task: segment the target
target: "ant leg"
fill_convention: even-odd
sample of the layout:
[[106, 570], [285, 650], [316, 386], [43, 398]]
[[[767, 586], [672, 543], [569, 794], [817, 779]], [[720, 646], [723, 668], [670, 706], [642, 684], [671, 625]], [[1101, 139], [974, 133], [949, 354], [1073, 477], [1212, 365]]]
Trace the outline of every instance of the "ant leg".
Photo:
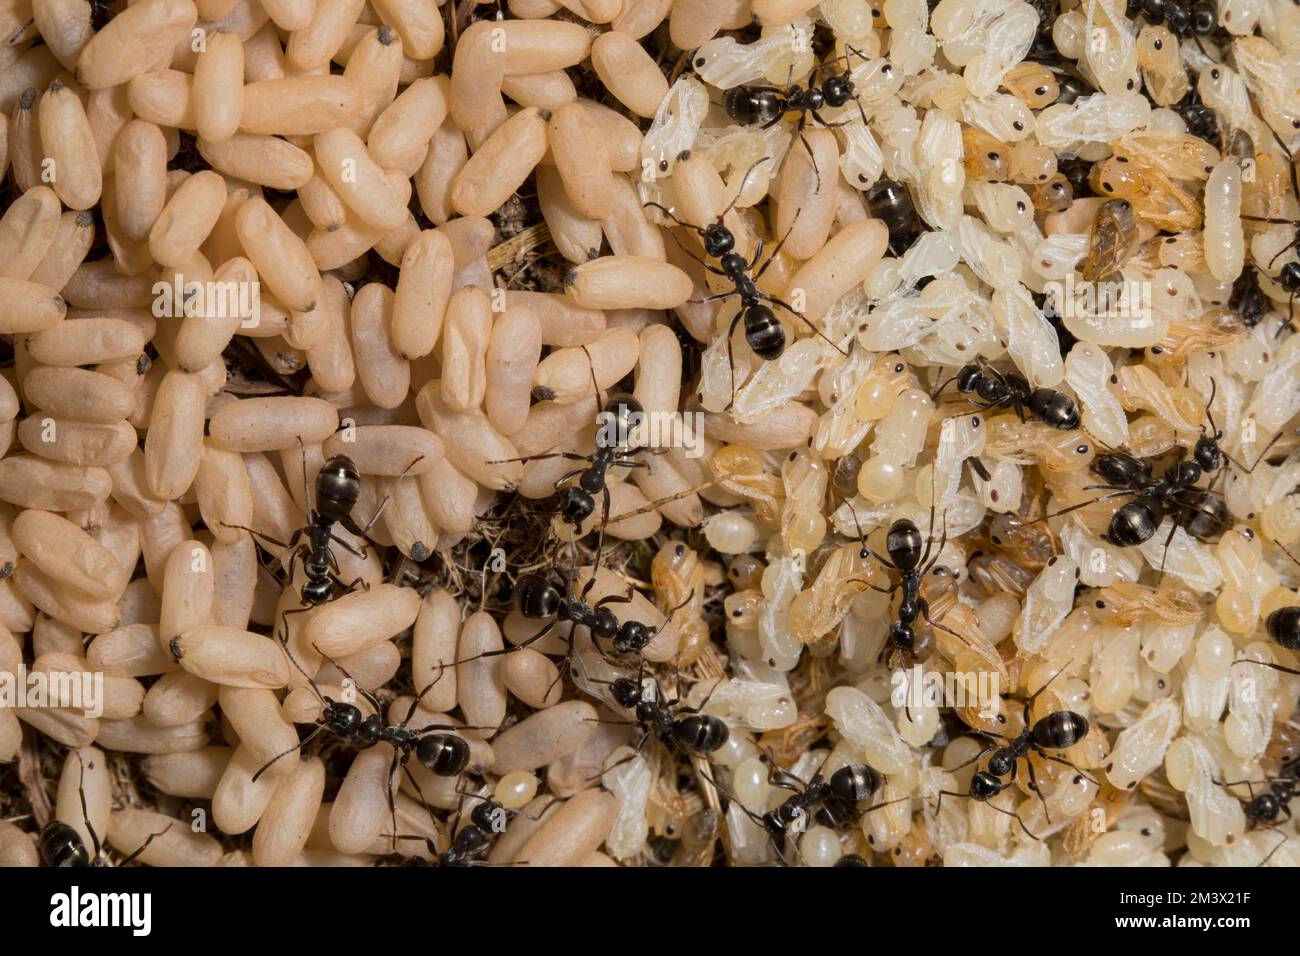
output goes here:
[[735, 330], [744, 314], [743, 310], [737, 312], [729, 327], [727, 335], [727, 355], [731, 378], [731, 398], [724, 411], [730, 410], [734, 405], [736, 398], [736, 376], [733, 341]]
[[1285, 673], [1296, 675], [1300, 675], [1300, 670], [1286, 667], [1282, 665], [1262, 661], [1244, 660], [1234, 661], [1232, 666], [1236, 666], [1240, 664], [1254, 664], [1259, 666], [1263, 666]]
[[302, 740], [295, 746], [287, 749], [273, 757], [255, 772], [250, 781], [254, 783], [260, 778], [264, 772], [281, 759], [291, 753], [301, 750], [325, 729], [325, 725], [320, 723]]
[[814, 154], [804, 132], [806, 121], [806, 116], [801, 115], [798, 125], [798, 134], [801, 142], [810, 159], [811, 164], [815, 174], [817, 192], [821, 192], [822, 186], [822, 182], [819, 168]]
[[767, 299], [789, 312], [803, 322], [819, 337], [842, 355], [847, 356], [849, 353], [833, 342], [828, 336], [803, 314], [784, 301], [773, 296], [767, 295]]
[[611, 494], [607, 483], [602, 485], [602, 513], [597, 545], [591, 576], [581, 591], [581, 598], [585, 601], [595, 582], [600, 567], [611, 505]]
[[[801, 209], [796, 212], [795, 216], [785, 234], [779, 241], [763, 264], [753, 276], [756, 283], [770, 267], [788, 239], [803, 210]], [[756, 263], [761, 259], [762, 245], [761, 239], [755, 251], [754, 263]]]
[[[1279, 834], [1282, 838], [1264, 858], [1256, 867], [1264, 867], [1272, 857], [1281, 847], [1287, 843], [1290, 837], [1283, 831], [1275, 827], [1272, 829], [1278, 829]], [[1288, 805], [1283, 805], [1283, 810], [1287, 812], [1289, 820], [1291, 815]]]
[[1020, 826], [1023, 832], [1032, 839], [1040, 842], [1042, 838], [1037, 836], [1029, 830], [1017, 813], [996, 806], [991, 803], [988, 803], [989, 808], [1006, 815], [1013, 817]]
[[102, 845], [100, 839], [93, 826], [88, 809], [84, 786], [85, 763], [79, 751], [75, 751], [78, 759], [80, 775], [79, 780], [79, 797], [84, 821], [94, 849], [94, 859], [99, 859], [102, 853]]
[[742, 178], [740, 185], [735, 196], [731, 201], [718, 216], [716, 221], [721, 224], [726, 214], [732, 211], [743, 194], [749, 178], [757, 167], [769, 161], [770, 157], [763, 157], [754, 163], [746, 172]]
[[[358, 527], [355, 521], [350, 514], [343, 516], [339, 523], [352, 533], [364, 538], [380, 517], [391, 497], [391, 493], [385, 495], [368, 521], [363, 527]], [[425, 456], [421, 454], [409, 463], [396, 480], [401, 481]], [[359, 556], [365, 557], [366, 553]]]
[[302, 534], [302, 530], [296, 531], [288, 543], [282, 542], [277, 539], [258, 530], [247, 526], [231, 524], [225, 522], [221, 522], [223, 527], [239, 530], [245, 530], [255, 537], [263, 540], [277, 548], [286, 549], [293, 548], [300, 539]]
[[995, 745], [991, 745], [984, 748], [974, 757], [954, 767], [949, 772], [953, 772], [979, 762], [984, 756], [997, 750], [999, 747]]
[[311, 498], [309, 485], [307, 477], [308, 466], [305, 451], [305, 446], [300, 435], [297, 437], [300, 448], [303, 486], [303, 504], [309, 516], [311, 512]]
[[850, 124], [848, 120], [843, 121], [831, 122], [824, 119], [817, 110], [812, 110], [812, 115], [819, 125], [825, 128], [832, 129], [841, 128]]
[[1065, 759], [1048, 754], [1040, 748], [1036, 748], [1035, 751], [1043, 759], [1060, 764], [1069, 768], [1077, 774], [1095, 785], [1100, 786], [1100, 782]]
[[126, 857], [119, 866], [124, 867], [133, 862], [144, 853], [155, 839], [165, 834], [171, 830], [174, 824], [169, 823], [164, 829], [149, 835], [141, 846]]
[[935, 809], [936, 816], [942, 812], [942, 798], [944, 795], [962, 798], [970, 798], [970, 794], [957, 791], [949, 791], [943, 790], [939, 792], [939, 797]]
[[529, 646], [539, 641], [551, 632], [556, 626], [557, 621], [551, 621], [537, 632], [519, 644], [497, 650], [487, 651], [470, 658], [453, 661], [440, 666], [446, 667], [469, 663], [483, 658], [508, 654]]
[[1047, 823], [1051, 824], [1050, 812], [1044, 795], [1036, 779], [1036, 775], [1031, 760], [1025, 759], [1026, 766], [1029, 778], [1029, 785], [1039, 799], [1043, 806], [1045, 819]]
[[370, 591], [370, 586], [363, 578], [359, 576], [349, 583], [344, 583], [340, 577], [335, 574], [331, 574], [330, 579], [336, 586], [342, 589], [343, 593], [350, 593], [360, 585], [363, 590]]
[[622, 603], [632, 603], [635, 592], [633, 588], [629, 588], [627, 595], [612, 594], [600, 599], [594, 606], [594, 608], [599, 608], [609, 604]]

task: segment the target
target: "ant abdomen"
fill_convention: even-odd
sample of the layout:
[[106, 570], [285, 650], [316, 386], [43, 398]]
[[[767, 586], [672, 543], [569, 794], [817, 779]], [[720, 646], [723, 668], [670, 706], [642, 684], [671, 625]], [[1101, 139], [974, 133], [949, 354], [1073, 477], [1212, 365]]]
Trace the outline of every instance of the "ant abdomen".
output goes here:
[[868, 799], [876, 792], [880, 785], [880, 775], [868, 764], [850, 764], [836, 770], [830, 777], [829, 784], [835, 797], [849, 804], [855, 804]]
[[1300, 650], [1300, 606], [1285, 606], [1272, 611], [1268, 616], [1265, 623], [1266, 630], [1271, 639], [1281, 646], [1290, 650]]
[[1158, 498], [1148, 495], [1142, 495], [1127, 503], [1117, 510], [1111, 519], [1108, 529], [1109, 540], [1119, 547], [1133, 547], [1141, 544], [1153, 537], [1164, 517], [1164, 510]]
[[770, 360], [780, 357], [786, 347], [786, 336], [784, 328], [771, 308], [757, 303], [746, 308], [743, 317], [746, 342], [754, 353], [764, 360]]
[[726, 91], [723, 98], [723, 106], [729, 117], [744, 126], [749, 126], [772, 123], [784, 113], [783, 99], [778, 91], [741, 86]]
[[533, 619], [543, 619], [553, 617], [558, 612], [561, 601], [561, 596], [558, 590], [547, 581], [543, 576], [535, 574], [524, 574], [516, 582], [516, 607], [523, 616]]
[[1076, 744], [1088, 734], [1089, 724], [1086, 718], [1079, 714], [1071, 711], [1060, 711], [1048, 715], [1034, 725], [1031, 734], [1034, 743], [1043, 748], [1058, 749], [1066, 749]]
[[359, 472], [352, 460], [343, 454], [330, 457], [321, 468], [315, 480], [316, 504], [317, 510], [321, 517], [330, 520], [341, 520], [349, 516], [360, 495], [360, 477]]
[[421, 739], [416, 748], [416, 758], [424, 766], [438, 776], [454, 777], [460, 774], [469, 763], [470, 751], [468, 743], [461, 737], [450, 734], [432, 734]]
[[729, 737], [729, 730], [725, 722], [711, 715], [694, 714], [676, 721], [673, 726], [673, 735], [680, 746], [688, 752], [697, 755], [707, 755], [717, 750], [725, 744]]
[[79, 833], [72, 826], [57, 820], [50, 823], [42, 830], [38, 839], [38, 848], [42, 859], [48, 866], [78, 868], [89, 866], [89, 854]]

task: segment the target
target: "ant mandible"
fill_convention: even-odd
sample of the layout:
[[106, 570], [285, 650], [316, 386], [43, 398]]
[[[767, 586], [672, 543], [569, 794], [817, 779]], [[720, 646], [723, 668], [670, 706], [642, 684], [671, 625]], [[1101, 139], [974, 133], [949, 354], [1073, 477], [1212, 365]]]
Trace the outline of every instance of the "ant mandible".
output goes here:
[[769, 159], [763, 157], [745, 173], [736, 195], [713, 223], [702, 229], [683, 222], [669, 209], [653, 201], [645, 205], [662, 211], [678, 225], [696, 232], [701, 238], [706, 254], [719, 260], [719, 266], [713, 266], [683, 247], [686, 252], [712, 274], [724, 277], [734, 285], [733, 290], [710, 295], [699, 301], [707, 303], [739, 296], [742, 305], [727, 330], [727, 351], [731, 380], [732, 399], [723, 410], [728, 410], [735, 404], [736, 384], [733, 339], [737, 325], [743, 322], [744, 335], [749, 348], [764, 361], [774, 360], [783, 354], [787, 340], [785, 330], [772, 308], [763, 303], [770, 302], [785, 310], [803, 322], [824, 341], [843, 355], [848, 354], [827, 337], [814, 323], [788, 303], [760, 289], [758, 282], [774, 262], [792, 231], [802, 211], [796, 213], [794, 221], [763, 264], [753, 271], [762, 258], [764, 239], [758, 240], [752, 261], [735, 251], [735, 236], [722, 220], [735, 206], [743, 192], [748, 178], [757, 167]]

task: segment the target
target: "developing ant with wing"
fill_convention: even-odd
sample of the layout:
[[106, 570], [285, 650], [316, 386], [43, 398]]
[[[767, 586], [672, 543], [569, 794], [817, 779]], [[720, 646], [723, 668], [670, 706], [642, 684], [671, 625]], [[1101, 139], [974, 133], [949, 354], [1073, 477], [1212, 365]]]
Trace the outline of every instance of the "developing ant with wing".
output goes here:
[[[93, 856], [88, 852], [80, 833], [77, 829], [62, 821], [53, 820], [42, 829], [38, 838], [38, 847], [41, 858], [47, 866], [75, 868], [104, 868], [110, 865], [100, 839], [91, 822], [85, 792], [85, 764], [81, 755], [77, 753], [80, 775], [78, 790], [83, 819], [93, 847]], [[170, 831], [174, 824], [169, 824], [166, 828], [148, 836], [141, 846], [125, 857], [120, 866], [127, 866], [143, 854], [156, 838]]]
[[936, 397], [949, 384], [955, 382], [959, 393], [973, 395], [969, 402], [983, 410], [998, 408], [1012, 408], [1023, 422], [1026, 408], [1051, 427], [1062, 430], [1073, 430], [1080, 426], [1080, 413], [1074, 401], [1066, 394], [1050, 388], [1033, 389], [1023, 377], [1015, 373], [1003, 373], [981, 358], [975, 363], [963, 366], [955, 376], [936, 390]]
[[[986, 769], [975, 773], [965, 794], [958, 791], [941, 791], [937, 811], [941, 811], [942, 797], [946, 795], [964, 797], [987, 803], [1011, 785], [1016, 778], [1018, 761], [1024, 759], [1031, 786], [1043, 804], [1045, 817], [1050, 824], [1046, 800], [1037, 783], [1032, 763], [1028, 758], [1031, 752], [1042, 758], [1068, 767], [1092, 782], [1092, 778], [1064, 759], [1047, 753], [1047, 749], [1064, 750], [1084, 739], [1090, 729], [1086, 718], [1074, 711], [1055, 711], [1035, 722], [1031, 720], [1032, 705], [1037, 698], [1063, 671], [1064, 667], [1022, 703], [1022, 731], [1013, 739], [990, 731], [972, 730], [970, 734], [1000, 741], [982, 749], [975, 757], [953, 769], [961, 769], [991, 754]], [[1014, 817], [1027, 835], [1034, 839], [1041, 839], [1031, 833], [1016, 813], [988, 804], [992, 809]]]
[[739, 296], [742, 305], [727, 330], [727, 352], [731, 378], [732, 398], [724, 410], [730, 409], [735, 402], [736, 387], [733, 339], [737, 326], [743, 322], [744, 335], [749, 348], [765, 362], [782, 356], [787, 343], [785, 330], [772, 308], [763, 303], [771, 302], [802, 321], [822, 339], [842, 354], [847, 354], [802, 313], [786, 302], [760, 289], [758, 282], [774, 262], [792, 231], [800, 213], [796, 213], [795, 220], [761, 267], [764, 240], [759, 238], [752, 262], [735, 251], [735, 236], [722, 220], [735, 206], [744, 191], [745, 183], [756, 168], [768, 160], [764, 157], [746, 172], [736, 195], [715, 221], [702, 229], [679, 220], [672, 211], [657, 203], [645, 204], [663, 212], [678, 225], [696, 232], [700, 237], [707, 255], [719, 260], [719, 267], [709, 264], [689, 250], [684, 250], [703, 265], [712, 274], [724, 277], [734, 285], [734, 290], [709, 295], [700, 302], [715, 302]]

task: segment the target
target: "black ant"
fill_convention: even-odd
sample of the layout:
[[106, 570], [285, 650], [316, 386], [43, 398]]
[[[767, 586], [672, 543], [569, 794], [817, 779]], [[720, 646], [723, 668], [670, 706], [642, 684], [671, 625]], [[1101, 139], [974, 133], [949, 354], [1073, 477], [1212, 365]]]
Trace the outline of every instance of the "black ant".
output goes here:
[[1251, 473], [1268, 450], [1267, 446], [1249, 469], [1234, 460], [1218, 445], [1224, 434], [1215, 424], [1210, 409], [1218, 384], [1212, 379], [1212, 391], [1205, 410], [1211, 431], [1204, 428], [1192, 451], [1191, 459], [1182, 459], [1185, 449], [1180, 449], [1180, 457], [1159, 476], [1155, 476], [1151, 465], [1123, 451], [1114, 450], [1098, 455], [1091, 466], [1106, 484], [1085, 486], [1085, 490], [1103, 490], [1109, 492], [1093, 500], [1070, 506], [1038, 520], [1059, 516], [1103, 500], [1125, 496], [1133, 498], [1112, 515], [1103, 539], [1120, 547], [1135, 547], [1151, 539], [1170, 511], [1178, 511], [1179, 517], [1171, 527], [1165, 543], [1166, 554], [1178, 527], [1183, 526], [1189, 534], [1204, 540], [1213, 540], [1228, 526], [1229, 514], [1223, 499], [1214, 490], [1194, 487], [1202, 476], [1219, 470], [1227, 460], [1245, 473]]
[[[1300, 790], [1300, 762], [1292, 762], [1282, 768], [1279, 776], [1260, 781], [1215, 782], [1226, 789], [1233, 786], [1246, 785], [1250, 794], [1250, 799], [1236, 798], [1241, 802], [1244, 814], [1248, 822], [1248, 829], [1278, 829], [1283, 819], [1290, 821], [1293, 815], [1289, 805]], [[1283, 838], [1258, 865], [1263, 867], [1289, 837], [1285, 834], [1281, 834]], [[1256, 785], [1267, 787], [1266, 791], [1257, 795], [1253, 790]]]
[[433, 838], [420, 835], [406, 834], [394, 834], [393, 840], [423, 840], [432, 859], [427, 861], [417, 858], [411, 862], [417, 865], [436, 867], [463, 867], [488, 865], [483, 858], [492, 848], [494, 840], [490, 832], [474, 824], [468, 824], [458, 832], [447, 850], [439, 852]]
[[[760, 815], [753, 812], [733, 797], [733, 801], [750, 820], [761, 827], [771, 838], [779, 856], [785, 861], [775, 841], [791, 833], [801, 833], [807, 830], [809, 816], [819, 823], [837, 830], [854, 823], [867, 814], [910, 799], [905, 797], [880, 803], [863, 810], [858, 806], [873, 797], [879, 790], [882, 783], [881, 774], [865, 763], [848, 764], [838, 769], [826, 779], [820, 767], [807, 782], [792, 772], [778, 766], [768, 753], [760, 757], [769, 767], [768, 784], [779, 789], [790, 791], [792, 795], [773, 808]], [[822, 766], [832, 756], [829, 750]]]
[[[287, 574], [291, 583], [297, 562], [302, 562], [305, 579], [300, 590], [301, 608], [285, 610], [282, 616], [302, 612], [329, 602], [340, 588], [344, 594], [358, 587], [368, 587], [361, 577], [347, 584], [339, 576], [339, 567], [331, 546], [337, 543], [358, 557], [365, 558], [366, 552], [358, 550], [334, 532], [336, 523], [363, 540], [381, 515], [390, 497], [384, 497], [367, 523], [360, 527], [352, 516], [352, 510], [360, 496], [360, 474], [352, 460], [345, 455], [334, 455], [324, 462], [315, 479], [315, 508], [309, 507], [306, 525], [295, 531], [287, 544], [253, 528], [236, 525], [225, 526], [244, 530], [273, 546], [292, 551]], [[304, 449], [303, 460], [304, 499], [310, 506], [307, 484], [307, 463]], [[402, 477], [424, 458], [422, 454], [408, 465]]]
[[[575, 593], [571, 571], [569, 583], [563, 592], [542, 573], [525, 573], [515, 583], [515, 608], [522, 616], [530, 620], [547, 622], [538, 631], [518, 644], [485, 652], [453, 663], [458, 665], [490, 657], [514, 653], [543, 639], [559, 624], [566, 622], [589, 629], [596, 648], [603, 656], [607, 656], [599, 641], [608, 640], [615, 654], [639, 654], [662, 629], [636, 620], [620, 621], [609, 605], [631, 603], [633, 592], [607, 595], [592, 605], [587, 598], [595, 584], [602, 553], [598, 546], [592, 573], [580, 591]], [[571, 660], [574, 650], [574, 629], [566, 637], [565, 665]], [[692, 600], [693, 591], [678, 607], [669, 612], [662, 627], [667, 627], [674, 614]], [[562, 677], [562, 671], [555, 677], [556, 682]]]
[[619, 678], [609, 683], [611, 695], [619, 706], [634, 711], [636, 724], [642, 728], [642, 734], [634, 748], [636, 753], [640, 752], [651, 735], [691, 756], [707, 756], [722, 747], [729, 738], [729, 729], [726, 723], [716, 716], [701, 713], [718, 684], [715, 684], [698, 708], [682, 705], [679, 698], [661, 702], [662, 695], [657, 682], [653, 682], [653, 696], [646, 696], [643, 679], [640, 675], [636, 678]]
[[[53, 820], [42, 829], [38, 838], [38, 847], [41, 858], [47, 866], [74, 868], [104, 868], [110, 865], [99, 837], [91, 821], [84, 788], [85, 763], [80, 753], [75, 751], [78, 760], [80, 775], [78, 790], [84, 824], [92, 843], [93, 855], [89, 854], [79, 831], [63, 821]], [[127, 866], [141, 856], [156, 838], [170, 831], [174, 824], [169, 824], [166, 828], [148, 836], [141, 846], [125, 857], [120, 866]]]
[[[887, 559], [866, 547], [864, 538], [859, 555], [864, 560], [873, 556], [881, 565], [899, 574], [899, 580], [884, 588], [863, 579], [849, 579], [866, 585], [873, 590], [889, 595], [901, 589], [902, 595], [896, 618], [890, 627], [885, 653], [897, 658], [901, 664], [926, 660], [932, 651], [929, 635], [919, 639], [914, 626], [918, 618], [923, 618], [929, 625], [961, 638], [954, 630], [930, 618], [928, 601], [920, 595], [923, 579], [936, 565], [947, 539], [946, 524], [935, 550], [933, 536], [923, 536], [913, 520], [904, 518], [893, 521], [886, 534]], [[931, 504], [930, 527], [934, 526], [934, 504]]]
[[641, 405], [632, 395], [616, 394], [608, 400], [599, 416], [603, 426], [597, 431], [595, 452], [586, 456], [566, 451], [545, 453], [518, 458], [492, 461], [488, 464], [535, 461], [562, 458], [586, 463], [587, 467], [568, 472], [556, 481], [556, 488], [575, 478], [577, 482], [560, 489], [559, 516], [564, 523], [577, 529], [595, 510], [597, 493], [603, 497], [601, 536], [609, 519], [610, 495], [607, 480], [609, 470], [614, 467], [635, 468], [648, 467], [645, 462], [634, 460], [632, 456], [647, 449], [630, 449], [621, 439], [633, 430], [632, 426], [645, 415]]
[[[970, 730], [970, 734], [1000, 741], [984, 748], [973, 758], [954, 769], [965, 767], [990, 754], [986, 769], [973, 774], [967, 794], [956, 791], [941, 791], [936, 812], [941, 811], [943, 795], [965, 797], [987, 803], [1010, 786], [1016, 778], [1018, 762], [1024, 758], [1030, 784], [1043, 804], [1045, 818], [1051, 823], [1045, 798], [1036, 781], [1032, 762], [1027, 759], [1031, 752], [1043, 759], [1066, 766], [1092, 782], [1092, 778], [1064, 759], [1047, 753], [1047, 749], [1063, 750], [1073, 746], [1086, 737], [1089, 731], [1089, 721], [1074, 711], [1055, 711], [1035, 722], [1031, 720], [1031, 709], [1038, 696], [1063, 672], [1064, 667], [1022, 703], [1022, 730], [1014, 739], [990, 731]], [[1025, 833], [1036, 840], [1041, 838], [1030, 832], [1016, 812], [989, 805], [992, 809], [1015, 818]]]
[[[464, 738], [448, 731], [479, 730], [496, 728], [461, 727], [451, 724], [431, 724], [415, 731], [408, 727], [420, 703], [441, 678], [442, 673], [416, 694], [403, 718], [397, 724], [387, 725], [383, 717], [383, 705], [373, 693], [358, 686], [340, 664], [330, 660], [373, 708], [374, 713], [365, 716], [357, 705], [348, 701], [336, 701], [324, 695], [287, 646], [287, 634], [281, 631], [280, 641], [284, 652], [292, 664], [304, 677], [323, 707], [322, 715], [313, 728], [298, 744], [274, 756], [252, 776], [254, 782], [273, 765], [288, 754], [299, 751], [321, 733], [328, 732], [355, 750], [367, 749], [380, 743], [388, 743], [394, 750], [388, 776], [390, 781], [399, 768], [424, 802], [422, 790], [407, 766], [413, 753], [421, 765], [437, 776], [456, 777], [468, 766], [471, 755], [470, 745]], [[388, 791], [389, 809], [396, 823], [396, 807], [392, 787]]]
[[756, 162], [746, 173], [736, 195], [714, 222], [702, 229], [680, 221], [672, 211], [657, 203], [646, 204], [663, 212], [678, 225], [696, 232], [700, 237], [707, 255], [719, 260], [720, 268], [707, 263], [692, 252], [685, 250], [711, 273], [726, 278], [736, 287], [732, 290], [707, 296], [701, 302], [712, 302], [740, 296], [742, 307], [730, 324], [727, 334], [727, 354], [731, 374], [732, 398], [724, 410], [731, 408], [735, 401], [736, 387], [733, 339], [737, 325], [743, 321], [745, 339], [751, 350], [766, 362], [782, 356], [786, 346], [786, 333], [772, 308], [763, 303], [767, 301], [784, 309], [803, 322], [822, 339], [842, 354], [848, 354], [833, 342], [804, 315], [782, 300], [760, 289], [758, 282], [775, 260], [793, 229], [794, 223], [778, 243], [767, 260], [751, 275], [752, 270], [762, 258], [764, 240], [759, 238], [752, 262], [735, 251], [736, 237], [722, 221], [739, 199], [749, 175], [767, 159]]
[[[1294, 329], [1294, 300], [1300, 292], [1300, 261], [1293, 260], [1283, 265], [1276, 280], [1288, 295], [1288, 318], [1280, 324], [1275, 336], [1281, 336], [1282, 330]], [[1295, 231], [1292, 241], [1278, 251], [1268, 264], [1267, 270], [1271, 270], [1278, 260], [1289, 251], [1300, 250], [1300, 221], [1281, 218], [1256, 216], [1243, 214], [1241, 218], [1248, 221], [1259, 222], [1274, 225], [1287, 225]], [[1294, 158], [1276, 131], [1270, 131], [1287, 158], [1287, 167], [1291, 170], [1292, 185], [1298, 199], [1300, 199], [1300, 175], [1296, 172]]]
[[[769, 85], [741, 85], [724, 92], [723, 106], [728, 116], [742, 126], [757, 126], [765, 130], [775, 125], [789, 112], [798, 112], [797, 132], [812, 161], [819, 190], [821, 186], [820, 172], [803, 131], [810, 115], [822, 127], [834, 129], [846, 125], [848, 121], [830, 122], [819, 113], [823, 107], [840, 108], [852, 101], [857, 105], [864, 126], [868, 121], [860, 101], [855, 96], [856, 91], [848, 64], [854, 54], [867, 63], [867, 58], [855, 48], [846, 46], [846, 53], [815, 67], [809, 76], [807, 89], [793, 82], [793, 65], [785, 89]], [[845, 71], [827, 77], [818, 84], [821, 75], [841, 60], [845, 61]], [[894, 69], [887, 63], [881, 70], [887, 76]], [[697, 67], [704, 64], [697, 60]]]
[[[1273, 609], [1265, 620], [1265, 629], [1270, 638], [1281, 647], [1293, 651], [1300, 651], [1300, 606], [1289, 605]], [[1261, 661], [1240, 660], [1233, 664], [1257, 664], [1289, 674], [1300, 674], [1299, 670], [1272, 663]], [[1278, 546], [1291, 560], [1300, 565], [1300, 560], [1279, 542]]]
[[960, 394], [972, 394], [971, 403], [980, 409], [1013, 408], [1020, 420], [1024, 422], [1026, 408], [1051, 427], [1062, 430], [1073, 430], [1080, 426], [1080, 413], [1074, 401], [1065, 393], [1049, 388], [1032, 388], [1020, 374], [1001, 372], [982, 358], [975, 363], [963, 366], [955, 376], [936, 390], [936, 396], [954, 381]]
[[1174, 0], [1128, 0], [1126, 13], [1130, 17], [1135, 17], [1140, 11], [1152, 25], [1166, 24], [1171, 32], [1179, 39], [1194, 37], [1199, 45], [1201, 37], [1210, 35], [1217, 27], [1217, 10], [1212, 0], [1199, 0], [1189, 5], [1184, 5]]
[[[517, 809], [508, 809], [493, 798], [469, 791], [457, 789], [458, 794], [483, 801], [471, 811], [470, 822], [457, 832], [448, 849], [440, 853], [433, 839], [427, 836], [408, 834], [396, 834], [396, 840], [424, 840], [432, 861], [417, 861], [423, 865], [441, 867], [454, 867], [488, 865], [482, 858], [491, 850], [496, 837], [505, 830], [504, 819], [511, 814], [537, 821], [561, 798], [556, 797], [536, 817]], [[455, 820], [461, 819], [459, 812]]]

